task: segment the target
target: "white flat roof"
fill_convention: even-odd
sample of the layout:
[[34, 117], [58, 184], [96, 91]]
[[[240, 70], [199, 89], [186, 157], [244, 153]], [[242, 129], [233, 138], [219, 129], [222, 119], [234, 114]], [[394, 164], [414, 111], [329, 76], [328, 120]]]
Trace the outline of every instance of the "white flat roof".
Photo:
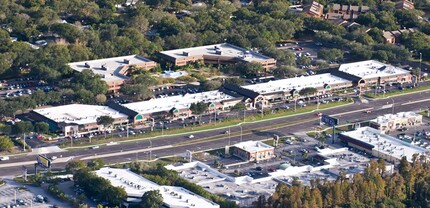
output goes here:
[[267, 150], [271, 150], [275, 148], [274, 147], [264, 143], [260, 141], [248, 141], [244, 142], [238, 143], [234, 145], [236, 147], [252, 153], [255, 152]]
[[404, 156], [406, 156], [407, 160], [411, 162], [414, 154], [422, 154], [428, 152], [426, 149], [419, 147], [413, 145], [400, 140], [394, 137], [382, 133], [378, 130], [374, 129], [370, 127], [361, 127], [356, 130], [342, 133], [341, 134], [362, 142], [369, 144], [374, 146], [373, 150], [378, 151], [385, 154], [390, 155], [400, 160]]
[[[136, 65], [147, 62], [152, 62], [152, 61], [143, 57], [136, 55], [131, 55], [127, 56], [123, 56], [101, 59], [76, 62], [67, 64], [73, 69], [77, 71], [81, 72], [86, 69], [88, 69], [101, 76], [102, 76], [102, 80], [109, 81], [113, 81], [124, 80], [128, 79], [128, 77], [119, 73], [119, 72], [124, 66], [131, 65]], [[104, 65], [105, 69], [102, 68], [102, 65]], [[128, 63], [124, 62], [128, 59]]]
[[378, 117], [370, 121], [380, 124], [384, 124], [387, 123], [391, 121], [395, 121], [396, 119], [403, 118], [412, 118], [421, 117], [423, 116], [414, 112], [398, 112], [400, 113], [392, 114], [386, 114], [382, 116], [378, 116]]
[[96, 175], [100, 177], [104, 178], [110, 181], [113, 186], [118, 187], [124, 187], [125, 190], [128, 196], [135, 197], [141, 197], [145, 192], [158, 189], [163, 198], [163, 202], [170, 207], [187, 208], [195, 207], [214, 208], [219, 208], [219, 205], [188, 190], [181, 187], [167, 186], [161, 186], [131, 171], [127, 169], [121, 169], [105, 167], [99, 170], [95, 171]]
[[366, 60], [368, 61], [355, 62], [351, 63], [343, 64], [340, 65], [339, 70], [340, 71], [365, 79], [390, 76], [403, 74], [407, 73], [411, 73], [410, 72], [401, 68], [397, 67], [377, 61], [373, 60]]
[[178, 49], [159, 52], [162, 54], [175, 58], [185, 58], [184, 52], [188, 53], [188, 57], [205, 55], [217, 56], [234, 57], [242, 59], [242, 60], [250, 62], [255, 61], [272, 59], [272, 58], [262, 55], [234, 45], [226, 43], [220, 43], [222, 44], [217, 44], [188, 48]]
[[233, 99], [234, 97], [226, 94], [217, 90], [215, 91], [209, 91], [200, 93], [180, 95], [161, 98], [153, 99], [146, 101], [137, 102], [125, 104], [123, 106], [141, 114], [146, 114], [164, 111], [168, 111], [173, 108], [180, 109], [184, 109], [189, 108], [192, 103], [196, 103], [201, 102], [209, 103], [211, 102], [216, 103], [225, 100]]
[[311, 87], [316, 88], [322, 88], [325, 84], [332, 85], [351, 82], [351, 81], [332, 75], [329, 73], [322, 74], [308, 76], [304, 76], [292, 78], [270, 81], [266, 83], [242, 86], [242, 87], [262, 94], [266, 93], [277, 92], [281, 92], [281, 91], [285, 92], [290, 91], [294, 89], [299, 90], [303, 88]]
[[67, 123], [75, 123], [79, 125], [92, 123], [96, 123], [96, 119], [101, 116], [109, 116], [115, 119], [122, 118], [126, 119], [128, 116], [106, 106], [89, 105], [81, 104], [70, 104], [66, 105], [32, 110], [41, 115], [58, 123], [64, 122]]

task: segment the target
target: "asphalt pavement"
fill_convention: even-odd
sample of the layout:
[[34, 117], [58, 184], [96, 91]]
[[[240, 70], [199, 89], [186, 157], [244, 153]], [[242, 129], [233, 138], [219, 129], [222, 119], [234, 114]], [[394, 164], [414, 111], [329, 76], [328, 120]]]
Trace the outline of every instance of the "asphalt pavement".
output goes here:
[[[100, 157], [108, 164], [131, 161], [136, 159], [141, 160], [166, 156], [183, 154], [186, 150], [197, 151], [220, 148], [228, 144], [233, 144], [242, 141], [267, 139], [274, 134], [283, 135], [289, 135], [296, 132], [301, 132], [312, 129], [319, 125], [319, 118], [313, 113], [298, 115], [252, 123], [248, 123], [230, 128], [230, 137], [224, 133], [229, 128], [193, 133], [194, 138], [188, 138], [189, 134], [174, 136], [167, 136], [160, 138], [149, 140], [145, 140], [108, 146], [102, 146], [98, 149], [81, 149], [59, 153], [47, 154], [48, 158], [52, 156], [63, 157], [53, 162], [52, 169], [62, 169], [68, 160], [72, 159], [80, 159], [89, 160]], [[339, 119], [341, 124], [348, 122], [351, 123], [371, 119], [381, 115], [394, 112], [409, 111], [416, 111], [426, 109], [430, 106], [429, 91], [417, 93], [377, 100], [371, 100], [367, 103], [355, 103], [350, 105], [319, 111], [325, 114], [334, 116]], [[27, 167], [30, 173], [34, 166], [32, 165], [35, 161], [35, 155], [27, 156], [11, 156], [9, 161], [0, 161], [0, 176], [5, 176], [19, 174], [21, 173], [23, 165]], [[240, 136], [241, 127], [244, 134]], [[210, 140], [203, 140], [206, 138], [210, 138]], [[391, 106], [394, 102], [394, 108]], [[368, 111], [372, 113], [365, 113]]]

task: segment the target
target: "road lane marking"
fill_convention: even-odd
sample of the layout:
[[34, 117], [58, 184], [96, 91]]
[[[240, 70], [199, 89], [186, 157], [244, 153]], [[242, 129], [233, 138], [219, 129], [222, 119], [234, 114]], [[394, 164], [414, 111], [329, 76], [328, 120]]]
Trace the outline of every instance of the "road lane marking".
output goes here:
[[88, 160], [101, 158], [108, 157], [119, 156], [131, 154], [145, 152], [157, 150], [161, 149], [165, 149], [173, 147], [172, 145], [164, 145], [166, 146], [161, 146], [152, 148], [148, 148], [139, 150], [134, 150], [124, 151], [112, 153], [96, 155], [84, 157], [79, 160]]
[[430, 97], [429, 99], [418, 100], [416, 101], [412, 101], [405, 103], [399, 104], [403, 106], [405, 105], [408, 105], [418, 103], [429, 101], [430, 101]]

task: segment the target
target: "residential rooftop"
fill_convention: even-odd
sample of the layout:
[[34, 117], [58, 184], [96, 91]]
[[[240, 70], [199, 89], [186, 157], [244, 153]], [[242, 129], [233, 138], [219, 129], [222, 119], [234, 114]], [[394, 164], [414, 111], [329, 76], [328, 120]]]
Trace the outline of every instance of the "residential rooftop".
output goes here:
[[219, 208], [219, 205], [196, 194], [188, 190], [181, 187], [167, 186], [161, 186], [131, 171], [127, 169], [121, 169], [105, 167], [99, 170], [95, 171], [96, 175], [100, 177], [104, 178], [110, 181], [113, 186], [118, 187], [124, 187], [126, 192], [129, 197], [142, 197], [145, 192], [154, 190], [158, 190], [162, 196], [164, 204], [168, 207], [189, 208], [195, 207], [214, 208]]
[[125, 104], [123, 106], [138, 113], [143, 114], [148, 114], [157, 112], [168, 111], [174, 108], [177, 109], [184, 109], [189, 108], [192, 103], [204, 102], [207, 103], [214, 103], [221, 102], [227, 100], [234, 99], [235, 97], [226, 94], [220, 91], [216, 90], [217, 91], [210, 91], [193, 94], [189, 94], [173, 96], [161, 98], [153, 99], [146, 101], [137, 102]]
[[359, 77], [363, 79], [369, 79], [373, 78], [390, 76], [397, 75], [405, 74], [410, 72], [401, 68], [397, 67], [377, 61], [373, 60], [368, 60], [366, 61], [356, 62], [344, 64], [340, 65], [339, 70], [340, 71]]
[[195, 47], [178, 49], [165, 51], [160, 52], [160, 53], [174, 58], [178, 58], [198, 56], [217, 56], [232, 57], [241, 59], [248, 62], [257, 61], [267, 60], [272, 58], [263, 55], [231, 44], [225, 43], [210, 45]]
[[400, 140], [394, 137], [387, 135], [376, 129], [369, 127], [361, 127], [356, 130], [342, 133], [341, 134], [348, 137], [358, 141], [372, 146], [372, 151], [380, 152], [386, 155], [390, 155], [390, 156], [398, 159], [399, 160], [404, 156], [406, 156], [407, 160], [411, 162], [414, 154], [424, 154], [428, 152], [426, 149], [412, 145], [406, 142]]
[[268, 150], [274, 149], [274, 147], [264, 143], [260, 141], [248, 141], [244, 142], [241, 142], [233, 145], [236, 147], [251, 153], [254, 152]]
[[45, 117], [58, 123], [74, 123], [80, 125], [85, 124], [96, 123], [97, 118], [101, 116], [109, 116], [115, 119], [124, 118], [125, 120], [128, 116], [106, 106], [91, 105], [79, 104], [68, 104], [70, 105], [65, 105], [32, 110], [35, 112]]
[[124, 67], [127, 67], [131, 65], [141, 65], [147, 63], [155, 63], [149, 59], [136, 55], [131, 55], [127, 56], [123, 56], [101, 59], [76, 62], [67, 64], [73, 69], [77, 71], [81, 72], [86, 69], [92, 70], [95, 74], [102, 76], [102, 80], [109, 81], [121, 81], [129, 79], [123, 72]]
[[304, 76], [292, 78], [270, 81], [266, 83], [242, 86], [242, 87], [253, 91], [262, 94], [282, 91], [287, 92], [293, 90], [293, 89], [298, 90], [309, 87], [318, 88], [322, 88], [328, 85], [333, 85], [345, 83], [350, 83], [351, 81], [332, 75], [329, 73], [322, 74], [308, 76]]

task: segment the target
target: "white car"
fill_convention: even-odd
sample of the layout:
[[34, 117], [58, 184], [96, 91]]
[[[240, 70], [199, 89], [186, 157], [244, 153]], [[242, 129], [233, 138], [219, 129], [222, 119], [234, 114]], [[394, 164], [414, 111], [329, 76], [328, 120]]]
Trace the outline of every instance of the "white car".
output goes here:
[[193, 137], [194, 139], [194, 135], [189, 135], [188, 138], [192, 139]]
[[99, 147], [97, 144], [96, 146], [92, 146], [91, 149], [98, 149]]
[[10, 159], [9, 156], [2, 156], [1, 158], [0, 156], [0, 161], [5, 161]]

